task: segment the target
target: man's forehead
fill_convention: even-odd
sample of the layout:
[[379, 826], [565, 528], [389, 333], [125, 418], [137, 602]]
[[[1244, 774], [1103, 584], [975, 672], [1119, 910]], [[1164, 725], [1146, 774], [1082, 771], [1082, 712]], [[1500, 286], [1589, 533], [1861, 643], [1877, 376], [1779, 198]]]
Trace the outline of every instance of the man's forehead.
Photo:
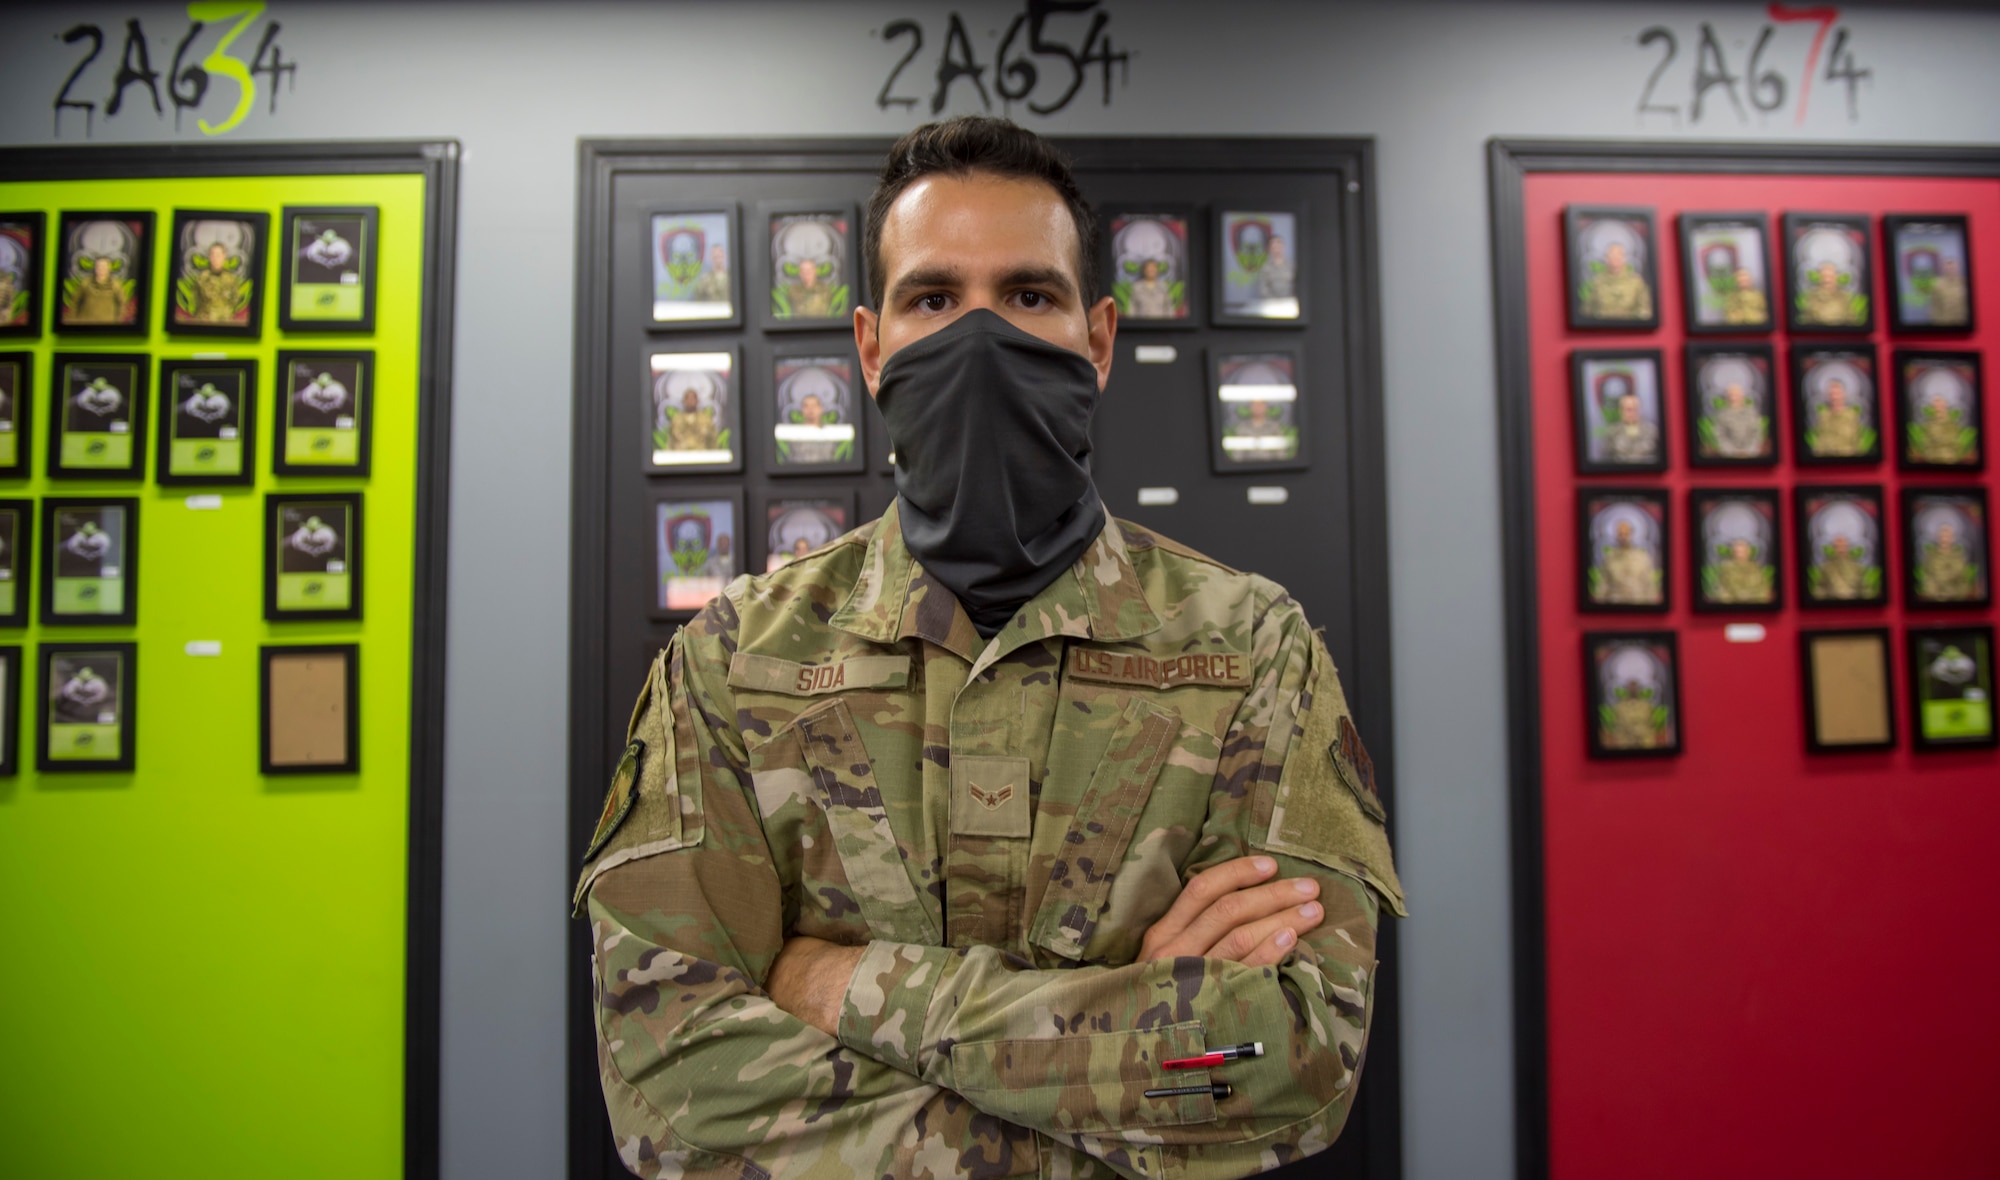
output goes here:
[[1005, 248], [1021, 261], [1073, 261], [1079, 246], [1076, 227], [1060, 194], [1044, 181], [976, 171], [965, 175], [934, 174], [912, 183], [892, 203], [884, 220], [882, 235], [883, 263], [891, 275], [912, 265], [935, 265], [943, 254], [958, 263], [966, 246], [981, 244]]

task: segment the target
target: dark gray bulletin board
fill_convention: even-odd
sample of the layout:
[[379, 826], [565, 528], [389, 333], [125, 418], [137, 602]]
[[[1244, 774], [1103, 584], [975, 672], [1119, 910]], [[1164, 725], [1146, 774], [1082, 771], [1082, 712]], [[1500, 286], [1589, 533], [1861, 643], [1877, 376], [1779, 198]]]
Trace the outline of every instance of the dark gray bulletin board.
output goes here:
[[[1285, 586], [1324, 632], [1377, 768], [1384, 800], [1394, 812], [1386, 520], [1373, 149], [1370, 139], [1064, 139], [1085, 193], [1098, 208], [1191, 207], [1194, 313], [1184, 327], [1120, 330], [1113, 375], [1094, 424], [1095, 476], [1111, 512]], [[588, 843], [644, 668], [677, 624], [650, 617], [650, 499], [675, 488], [741, 491], [750, 522], [746, 569], [763, 569], [762, 508], [766, 498], [830, 489], [852, 490], [863, 522], [880, 515], [894, 496], [885, 429], [869, 403], [861, 473], [805, 479], [773, 475], [767, 449], [772, 411], [760, 401], [775, 353], [811, 343], [851, 352], [851, 329], [771, 332], [760, 325], [769, 287], [761, 283], [760, 205], [805, 201], [866, 203], [889, 140], [583, 141], [580, 146], [572, 567], [570, 846], [579, 857]], [[639, 440], [648, 350], [740, 351], [744, 383], [740, 474], [648, 474]], [[1210, 353], [1296, 348], [1310, 464], [1303, 469], [1216, 474], [1210, 464]], [[737, 267], [744, 326], [700, 330], [650, 328], [649, 216], [656, 211], [723, 205], [739, 209]], [[1217, 210], [1298, 209], [1306, 247], [1296, 260], [1307, 303], [1305, 325], [1215, 325], [1212, 273]], [[1399, 1033], [1394, 922], [1383, 925], [1379, 949], [1382, 967], [1362, 1093], [1336, 1147], [1291, 1169], [1297, 1175], [1386, 1178], [1401, 1176]], [[587, 933], [579, 923], [570, 936], [568, 1097], [572, 1180], [624, 1175], [606, 1123], [591, 1023]], [[1140, 506], [1139, 489], [1170, 487], [1178, 494], [1170, 506]], [[1172, 362], [1138, 364], [1135, 348], [1172, 346]], [[1251, 488], [1283, 488], [1284, 503], [1251, 503]]]

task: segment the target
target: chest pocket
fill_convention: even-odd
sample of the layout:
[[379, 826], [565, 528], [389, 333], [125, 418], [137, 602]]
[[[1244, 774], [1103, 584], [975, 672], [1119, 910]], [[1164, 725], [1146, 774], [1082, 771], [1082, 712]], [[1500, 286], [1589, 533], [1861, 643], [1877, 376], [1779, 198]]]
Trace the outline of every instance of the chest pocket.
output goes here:
[[825, 816], [848, 887], [874, 939], [938, 946], [938, 926], [910, 876], [911, 862], [892, 828], [871, 762], [846, 701], [835, 697], [800, 714], [794, 721], [814, 795]]

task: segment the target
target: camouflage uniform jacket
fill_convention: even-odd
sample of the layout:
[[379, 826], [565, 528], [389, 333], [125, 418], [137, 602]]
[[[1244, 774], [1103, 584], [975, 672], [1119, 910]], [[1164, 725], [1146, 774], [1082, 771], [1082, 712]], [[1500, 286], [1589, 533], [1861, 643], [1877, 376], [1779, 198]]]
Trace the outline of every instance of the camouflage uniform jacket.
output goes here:
[[[1340, 1130], [1355, 1092], [1375, 983], [1375, 931], [1381, 905], [1404, 912], [1370, 768], [1324, 646], [1284, 591], [1126, 524], [1111, 521], [1075, 566], [1030, 601], [990, 644], [982, 641], [954, 597], [912, 559], [892, 508], [886, 516], [769, 575], [739, 579], [680, 633], [651, 669], [574, 901], [589, 912], [602, 1084], [623, 1162], [643, 1177], [1243, 1176], [1326, 1148]], [[1315, 876], [1327, 917], [1279, 967], [1191, 957], [1136, 963], [1141, 938], [1195, 871], [1256, 851], [1275, 855], [1282, 875]], [[837, 1039], [779, 1010], [759, 987], [786, 937], [797, 933], [866, 948], [844, 997]], [[1162, 1071], [1161, 1060], [1260, 1039], [1268, 1055], [1211, 1071]], [[1143, 1089], [1227, 1080], [1235, 1095], [1144, 1099]]]

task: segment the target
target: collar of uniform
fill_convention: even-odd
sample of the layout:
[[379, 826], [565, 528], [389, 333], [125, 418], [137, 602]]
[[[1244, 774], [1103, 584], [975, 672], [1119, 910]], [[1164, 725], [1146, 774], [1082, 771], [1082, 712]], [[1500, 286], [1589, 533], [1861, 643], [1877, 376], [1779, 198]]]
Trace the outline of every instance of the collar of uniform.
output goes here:
[[898, 503], [894, 499], [876, 525], [864, 555], [862, 567], [846, 599], [830, 618], [831, 625], [877, 643], [888, 643], [915, 636], [949, 650], [970, 662], [985, 643], [954, 595], [922, 569], [903, 541]]
[[1106, 512], [1101, 532], [1065, 576], [1059, 576], [1021, 608], [973, 663], [973, 676], [1016, 649], [1057, 636], [1106, 642], [1137, 638], [1158, 629], [1161, 622], [1147, 600], [1129, 553], [1123, 526]]

